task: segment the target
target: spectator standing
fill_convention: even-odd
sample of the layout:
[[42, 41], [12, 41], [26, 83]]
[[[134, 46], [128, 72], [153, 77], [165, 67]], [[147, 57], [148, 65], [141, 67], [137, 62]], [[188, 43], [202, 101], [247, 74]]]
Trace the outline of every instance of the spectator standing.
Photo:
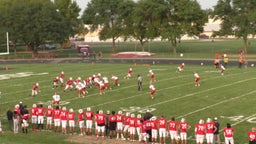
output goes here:
[[214, 119], [215, 128], [214, 133], [214, 143], [221, 144], [220, 138], [219, 134], [220, 124], [218, 121], [218, 119], [216, 116]]
[[107, 110], [106, 115], [105, 129], [105, 136], [108, 137], [109, 133], [109, 120], [110, 112], [111, 111]]
[[13, 120], [13, 113], [10, 108], [7, 110], [6, 116], [7, 116], [9, 130], [12, 131], [13, 131], [13, 125], [14, 127]]

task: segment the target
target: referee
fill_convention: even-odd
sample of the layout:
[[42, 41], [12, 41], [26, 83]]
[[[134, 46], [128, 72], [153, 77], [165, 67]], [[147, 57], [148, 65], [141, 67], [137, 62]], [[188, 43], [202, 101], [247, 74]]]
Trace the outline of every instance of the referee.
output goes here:
[[137, 77], [138, 83], [138, 91], [141, 91], [142, 89], [142, 78], [139, 74]]

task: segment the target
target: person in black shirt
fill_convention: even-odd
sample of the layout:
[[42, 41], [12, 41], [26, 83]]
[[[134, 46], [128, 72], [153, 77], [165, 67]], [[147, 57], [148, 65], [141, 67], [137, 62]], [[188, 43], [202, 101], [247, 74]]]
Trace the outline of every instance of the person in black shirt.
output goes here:
[[218, 142], [216, 143], [218, 144], [222, 143], [220, 142], [220, 138], [219, 134], [220, 124], [217, 120], [218, 120], [216, 116], [214, 119], [214, 121], [216, 129], [214, 131], [214, 143]]
[[9, 109], [8, 108], [6, 115], [7, 115], [8, 125], [10, 131], [13, 131], [13, 112]]

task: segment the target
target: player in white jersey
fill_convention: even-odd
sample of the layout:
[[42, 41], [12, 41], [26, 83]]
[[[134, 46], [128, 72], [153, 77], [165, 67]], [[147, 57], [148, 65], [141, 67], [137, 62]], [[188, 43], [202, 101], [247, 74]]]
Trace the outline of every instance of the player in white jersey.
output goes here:
[[194, 83], [195, 81], [195, 86], [200, 86], [200, 77], [198, 73], [194, 72], [193, 74], [195, 78]]

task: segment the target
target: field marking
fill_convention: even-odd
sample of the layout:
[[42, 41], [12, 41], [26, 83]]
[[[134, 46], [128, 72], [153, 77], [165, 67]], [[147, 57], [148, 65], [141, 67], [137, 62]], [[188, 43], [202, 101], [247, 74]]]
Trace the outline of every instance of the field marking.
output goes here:
[[210, 105], [200, 109], [198, 109], [189, 113], [179, 116], [176, 118], [181, 118], [195, 113], [209, 108], [223, 103], [230, 102], [228, 101], [233, 100], [243, 97], [250, 95], [254, 93], [256, 93], [256, 90], [252, 91], [248, 93], [235, 97], [233, 97], [229, 99], [224, 100], [220, 102]]
[[[145, 108], [154, 106], [159, 105], [165, 103], [166, 103], [180, 99], [193, 96], [197, 94], [206, 92], [220, 88], [235, 85], [233, 84], [237, 84], [251, 80], [256, 80], [254, 79], [250, 79], [252, 78], [248, 79], [247, 79], [239, 81], [229, 84], [213, 88], [212, 88], [198, 92], [189, 94], [179, 97], [164, 101], [154, 104], [143, 107], [141, 108]], [[143, 94], [140, 94], [136, 95], [125, 98], [113, 101], [111, 101], [103, 103], [93, 106], [90, 107], [96, 107], [108, 104], [117, 102], [129, 99], [135, 97], [139, 96], [137, 95], [141, 95]], [[165, 88], [166, 89], [174, 88], [177, 87], [182, 86], [180, 85], [177, 86], [176, 84], [176, 86]], [[187, 85], [188, 84], [183, 84], [183, 85]], [[164, 89], [159, 89], [162, 90]]]
[[[180, 77], [175, 76], [167, 79], [161, 80], [157, 80], [160, 81], [164, 81], [176, 79], [187, 77], [191, 77], [191, 75], [184, 75], [182, 76], [178, 76]], [[124, 89], [137, 86], [138, 85], [129, 85], [131, 86], [122, 87], [118, 89], [114, 89], [108, 92], [113, 92]], [[77, 96], [75, 97], [74, 97], [70, 99], [64, 99], [67, 101], [71, 101], [79, 99], [80, 99], [82, 98], [78, 98]], [[87, 97], [91, 97], [97, 95], [99, 95], [98, 91], [97, 93], [95, 93], [85, 96], [87, 99]], [[2, 104], [7, 104], [12, 102], [16, 102], [18, 100], [11, 100], [13, 101], [9, 101], [1, 103]], [[48, 96], [53, 94], [45, 93], [42, 95], [39, 96]], [[33, 97], [25, 97], [27, 98], [22, 98], [26, 100], [33, 99]], [[53, 86], [45, 86], [50, 88]], [[180, 85], [178, 86], [182, 86], [184, 85]], [[132, 98], [135, 96], [130, 97]], [[31, 91], [30, 89], [29, 93]], [[17, 93], [19, 92], [14, 92]], [[137, 96], [139, 95], [134, 95]], [[176, 85], [175, 87], [177, 87]]]

